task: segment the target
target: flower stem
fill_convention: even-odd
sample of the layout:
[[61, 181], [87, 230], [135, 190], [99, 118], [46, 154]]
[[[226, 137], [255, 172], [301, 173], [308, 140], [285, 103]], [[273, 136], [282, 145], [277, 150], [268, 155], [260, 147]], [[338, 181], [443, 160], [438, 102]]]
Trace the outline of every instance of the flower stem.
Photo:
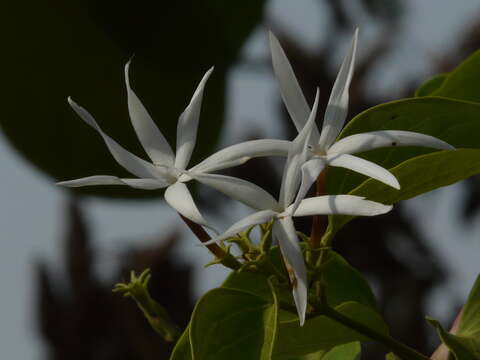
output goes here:
[[[326, 230], [327, 224], [325, 216], [315, 215], [312, 221], [312, 227], [310, 239], [310, 245], [313, 250], [317, 249], [321, 247], [321, 240]], [[321, 196], [326, 195], [326, 187], [327, 169], [324, 169], [320, 174], [317, 179], [316, 184], [316, 196]], [[325, 256], [324, 253], [325, 253], [324, 249], [319, 251], [314, 251], [310, 260], [310, 264], [317, 264], [319, 259], [323, 260]]]
[[392, 351], [397, 356], [404, 360], [428, 360], [429, 358], [410, 347], [396, 340], [389, 335], [384, 334], [377, 332], [358, 322], [338, 312], [329, 306], [323, 306], [321, 312], [324, 315], [376, 341], [382, 344]]
[[[211, 253], [225, 266], [233, 270], [238, 270], [241, 266], [237, 259], [218, 245], [214, 243], [214, 244], [205, 245]], [[208, 242], [211, 238], [205, 230], [198, 224], [185, 217], [179, 213], [179, 215], [181, 218], [189, 228], [202, 243]]]
[[[325, 216], [317, 215], [313, 217], [311, 236], [311, 245], [313, 249], [320, 247], [321, 240], [324, 233], [326, 229], [326, 225]], [[324, 169], [320, 174], [317, 179], [316, 184], [316, 196], [321, 196], [326, 195], [326, 183], [327, 169]]]

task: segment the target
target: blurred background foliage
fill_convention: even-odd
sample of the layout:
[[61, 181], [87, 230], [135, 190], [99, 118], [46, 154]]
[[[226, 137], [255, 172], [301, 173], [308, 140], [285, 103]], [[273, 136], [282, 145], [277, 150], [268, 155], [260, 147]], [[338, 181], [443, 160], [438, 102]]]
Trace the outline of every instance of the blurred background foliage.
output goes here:
[[[4, 46], [11, 51], [0, 58], [7, 86], [2, 89], [3, 113], [0, 124], [12, 145], [39, 169], [58, 181], [97, 174], [124, 175], [123, 171], [114, 161], [97, 133], [79, 119], [67, 106], [66, 97], [70, 95], [94, 115], [104, 130], [126, 148], [140, 156], [144, 156], [128, 119], [123, 76], [123, 65], [135, 53], [131, 76], [134, 88], [169, 141], [174, 144], [177, 118], [187, 104], [200, 77], [210, 66], [215, 65], [215, 72], [208, 84], [202, 112], [199, 139], [192, 163], [204, 157], [216, 147], [224, 118], [227, 74], [235, 64], [243, 61], [240, 56], [242, 48], [254, 29], [265, 24], [275, 32], [286, 50], [308, 99], [312, 99], [317, 85], [327, 95], [337, 72], [330, 67], [332, 54], [342, 45], [338, 38], [351, 34], [357, 23], [347, 1], [323, 0], [329, 13], [331, 27], [324, 43], [313, 52], [304, 48], [288, 30], [263, 15], [266, 0], [245, 0], [241, 2], [214, 0], [161, 2], [151, 0], [139, 1], [48, 0], [44, 2], [5, 0], [0, 19], [4, 30], [1, 34]], [[47, 359], [165, 359], [171, 348], [155, 335], [132, 302], [111, 294], [112, 283], [105, 283], [96, 278], [92, 270], [95, 255], [82, 214], [79, 197], [74, 197], [69, 204], [68, 220], [70, 230], [65, 237], [65, 260], [68, 271], [68, 283], [62, 287], [56, 286], [55, 277], [43, 260], [37, 261], [37, 308], [39, 329], [49, 348]], [[440, 261], [399, 205], [389, 215], [378, 218], [356, 220], [338, 234], [335, 248], [372, 280], [379, 296], [381, 306], [394, 336], [427, 353], [433, 349], [428, 337], [432, 332], [424, 321], [427, 295], [448, 275]], [[170, 244], [153, 248], [132, 249], [121, 257], [115, 283], [130, 270], [152, 269], [151, 291], [155, 298], [167, 308], [182, 326], [188, 321], [193, 302], [189, 268], [170, 261], [169, 256], [178, 234], [159, 234], [159, 243]], [[380, 102], [365, 95], [368, 76], [393, 49], [388, 37], [398, 30], [404, 12], [401, 1], [362, 0], [358, 3], [385, 35], [379, 38], [366, 56], [359, 58], [351, 91], [350, 117]], [[457, 47], [433, 62], [434, 73], [446, 72], [480, 46], [480, 22], [464, 32], [464, 38]], [[275, 194], [277, 169], [268, 159], [257, 159], [229, 172], [253, 181]], [[89, 187], [76, 190], [77, 195], [115, 196], [125, 198], [150, 198], [156, 193], [137, 191], [123, 187]], [[470, 194], [464, 208], [465, 220], [478, 212], [480, 188], [476, 179], [468, 181]], [[368, 359], [383, 359], [380, 350], [369, 344]], [[296, 135], [286, 115], [283, 123], [288, 139]], [[416, 84], [402, 90], [404, 97], [413, 95]], [[220, 214], [226, 206], [217, 205], [209, 209]], [[299, 224], [305, 233], [309, 233], [308, 220]], [[321, 96], [324, 107], [329, 96]], [[266, 168], [272, 176], [263, 177]], [[396, 253], [401, 246], [402, 257]]]
[[[188, 103], [196, 86], [207, 69], [214, 65], [216, 69], [206, 91], [198, 144], [192, 161], [197, 161], [212, 152], [223, 124], [226, 72], [237, 58], [243, 44], [261, 18], [264, 0], [250, 0], [234, 5], [220, 1], [176, 2], [141, 1], [53, 1], [28, 3], [29, 10], [25, 11], [25, 3], [7, 0], [4, 4], [8, 10], [1, 13], [1, 21], [5, 30], [3, 41], [11, 52], [11, 56], [4, 56], [0, 62], [6, 71], [5, 80], [13, 87], [3, 90], [4, 114], [0, 123], [9, 140], [29, 160], [39, 168], [57, 180], [71, 179], [98, 174], [123, 175], [127, 173], [114, 162], [100, 136], [75, 115], [66, 103], [66, 97], [71, 96], [94, 115], [103, 129], [127, 149], [142, 156], [143, 152], [129, 123], [123, 74], [123, 66], [134, 53], [131, 78], [134, 88], [161, 130], [174, 148], [177, 119]], [[128, 196], [152, 198], [153, 193], [113, 187], [101, 189], [89, 187], [75, 190], [84, 194]]]

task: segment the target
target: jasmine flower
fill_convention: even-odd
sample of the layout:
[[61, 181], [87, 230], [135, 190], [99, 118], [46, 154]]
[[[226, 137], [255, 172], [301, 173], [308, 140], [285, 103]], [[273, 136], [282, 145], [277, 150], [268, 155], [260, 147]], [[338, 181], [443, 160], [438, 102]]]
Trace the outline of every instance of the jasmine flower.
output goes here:
[[[147, 162], [125, 149], [103, 131], [90, 113], [68, 97], [68, 102], [76, 113], [89, 125], [98, 131], [116, 161], [123, 167], [137, 178], [123, 178], [107, 175], [97, 175], [56, 183], [61, 186], [76, 187], [98, 185], [125, 185], [135, 188], [149, 190], [167, 188], [165, 192], [165, 199], [167, 203], [182, 215], [198, 224], [210, 227], [200, 213], [185, 183], [192, 179], [185, 173], [195, 145], [202, 100], [205, 85], [214, 68], [209, 69], [203, 77], [195, 91], [190, 102], [178, 120], [177, 131], [176, 154], [174, 152], [140, 100], [130, 86], [129, 74], [130, 60], [125, 67], [125, 78], [130, 119], [139, 140], [151, 162]], [[255, 156], [280, 155], [287, 153], [290, 145], [289, 141], [264, 139], [251, 141], [235, 145], [225, 149], [211, 156], [192, 170], [199, 172], [205, 172], [217, 170], [240, 164]]]
[[198, 181], [214, 188], [244, 203], [258, 211], [237, 222], [224, 232], [203, 245], [223, 240], [245, 230], [253, 225], [259, 224], [274, 220], [272, 232], [274, 237], [278, 240], [284, 262], [290, 278], [293, 296], [301, 325], [304, 323], [307, 304], [307, 275], [304, 260], [292, 218], [294, 216], [306, 216], [330, 214], [336, 214], [372, 216], [388, 212], [393, 207], [366, 200], [361, 197], [347, 195], [329, 196], [321, 196], [305, 199], [295, 194], [300, 182], [300, 168], [307, 155], [307, 146], [318, 107], [318, 90], [315, 102], [307, 123], [303, 129], [292, 143], [289, 151], [282, 178], [279, 200], [278, 201], [266, 191], [258, 186], [247, 181], [222, 175], [189, 172], [189, 175]]
[[[326, 166], [343, 167], [371, 177], [399, 190], [400, 185], [395, 177], [387, 170], [367, 160], [351, 155], [357, 153], [383, 147], [396, 146], [420, 146], [450, 150], [455, 148], [443, 141], [431, 136], [414, 132], [395, 130], [376, 131], [349, 136], [335, 142], [345, 122], [348, 110], [349, 88], [352, 77], [357, 45], [358, 29], [356, 29], [350, 49], [342, 64], [333, 87], [325, 113], [321, 133], [314, 125], [310, 138], [308, 159], [302, 167], [302, 185], [300, 191], [300, 197], [304, 196], [312, 184]], [[303, 94], [290, 64], [279, 42], [274, 35], [270, 32], [270, 46], [274, 71], [279, 82], [281, 95], [288, 111], [298, 131], [304, 127], [310, 113], [310, 108]]]

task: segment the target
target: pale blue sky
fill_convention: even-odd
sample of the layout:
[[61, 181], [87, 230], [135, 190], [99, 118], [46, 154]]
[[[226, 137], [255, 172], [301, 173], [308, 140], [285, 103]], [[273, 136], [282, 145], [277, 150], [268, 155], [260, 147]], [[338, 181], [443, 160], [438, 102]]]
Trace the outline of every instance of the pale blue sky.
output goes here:
[[[0, 357], [11, 359], [40, 359], [43, 347], [34, 331], [32, 259], [41, 256], [60, 266], [60, 256], [65, 192], [53, 185], [53, 180], [42, 175], [12, 151], [0, 134], [1, 185], [0, 190], [0, 228], [2, 232], [0, 244], [0, 282], [4, 287], [1, 293], [0, 320]], [[480, 6], [476, 0], [464, 0], [453, 5], [449, 0], [406, 1], [408, 15], [403, 25], [403, 34], [390, 34], [396, 45], [396, 51], [372, 78], [371, 92], [378, 94], [391, 87], [396, 82], [413, 78], [426, 78], [429, 72], [427, 58], [453, 44], [461, 29], [460, 25], [480, 15]], [[438, 252], [455, 274], [440, 291], [453, 290], [460, 297], [467, 292], [480, 269], [472, 265], [478, 258], [480, 244], [478, 240], [480, 221], [471, 229], [460, 229], [449, 215], [452, 205], [461, 194], [461, 187], [456, 186], [423, 197], [425, 201], [423, 208], [418, 206], [419, 200], [410, 201], [408, 207], [420, 226], [427, 230], [428, 239], [437, 246]], [[132, 239], [147, 239], [142, 241], [154, 241], [156, 234], [162, 230], [162, 219], [165, 224], [177, 223], [176, 215], [161, 202], [122, 203], [117, 201], [90, 200], [85, 204], [100, 257], [97, 266], [106, 276], [118, 253], [131, 243]], [[277, 109], [276, 85], [270, 73], [252, 74], [240, 68], [233, 71], [230, 77], [229, 123], [225, 131], [224, 143], [233, 143], [239, 138], [246, 122], [254, 121], [261, 125], [270, 137], [281, 137], [280, 133], [274, 125]], [[270, 16], [286, 26], [310, 47], [317, 42], [317, 34], [328, 36], [328, 24], [317, 9], [321, 1], [307, 0], [272, 0], [268, 10]], [[209, 258], [206, 250], [193, 246], [193, 240], [186, 238], [180, 247], [190, 259], [195, 258], [195, 273], [203, 285], [197, 288], [198, 292], [217, 285], [222, 277], [215, 267], [202, 268]], [[267, 54], [265, 31], [261, 29], [255, 33], [245, 50], [247, 56], [259, 57]], [[375, 37], [375, 30], [363, 16], [358, 21], [361, 31], [359, 50], [360, 55], [368, 50], [368, 39]], [[447, 302], [435, 302], [430, 315], [440, 316]], [[245, 210], [239, 206], [234, 212], [239, 215]], [[324, 95], [330, 89], [322, 89]]]

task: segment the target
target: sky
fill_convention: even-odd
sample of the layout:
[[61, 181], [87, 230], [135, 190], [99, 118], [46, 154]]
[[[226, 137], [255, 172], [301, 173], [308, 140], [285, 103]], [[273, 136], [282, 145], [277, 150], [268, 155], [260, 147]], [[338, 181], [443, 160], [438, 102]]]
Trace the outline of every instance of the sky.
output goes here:
[[[0, 132], [0, 180], [0, 227], [2, 236], [0, 242], [0, 282], [4, 287], [1, 293], [0, 357], [12, 359], [40, 359], [44, 348], [34, 329], [33, 260], [43, 258], [61, 271], [61, 242], [66, 201], [66, 191], [53, 185], [53, 180], [43, 175], [13, 151]], [[476, 0], [463, 0], [460, 5], [447, 0], [406, 1], [408, 14], [403, 24], [404, 35], [391, 34], [392, 40], [396, 42], [396, 52], [382, 64], [379, 71], [372, 79], [372, 94], [381, 93], [403, 79], [426, 79], [430, 74], [427, 64], [430, 56], [454, 43], [461, 29], [460, 25], [479, 14], [480, 6]], [[451, 216], [454, 205], [463, 193], [461, 186], [455, 185], [407, 202], [407, 209], [454, 274], [447, 283], [437, 290], [437, 295], [454, 292], [458, 298], [466, 295], [480, 269], [474, 265], [480, 250], [480, 220], [470, 228], [460, 228], [455, 217]], [[156, 234], [166, 228], [166, 224], [179, 223], [174, 212], [165, 206], [162, 201], [124, 203], [117, 201], [92, 199], [85, 202], [84, 208], [91, 225], [95, 245], [100, 255], [96, 268], [106, 276], [115, 262], [116, 255], [135, 241], [145, 243], [154, 241]], [[270, 72], [259, 74], [238, 66], [229, 77], [228, 122], [222, 143], [229, 144], [240, 138], [246, 121], [260, 124], [269, 137], [281, 137], [281, 133], [274, 124], [277, 111], [278, 96], [275, 82]], [[272, 0], [268, 8], [268, 16], [285, 26], [307, 46], [315, 46], [318, 34], [328, 35], [329, 24], [318, 9], [323, 1], [305, 0]], [[205, 250], [193, 245], [193, 240], [186, 235], [178, 252], [194, 265], [198, 283], [197, 294], [218, 285], [226, 273], [218, 267], [202, 268], [211, 258]], [[268, 53], [265, 29], [261, 28], [253, 34], [244, 51], [247, 58], [264, 57]], [[359, 17], [359, 25], [361, 30], [359, 50], [361, 56], [368, 46], [362, 47], [375, 32], [365, 18]], [[449, 301], [432, 301], [432, 315], [441, 318]], [[237, 219], [246, 210], [240, 204], [232, 210]]]

